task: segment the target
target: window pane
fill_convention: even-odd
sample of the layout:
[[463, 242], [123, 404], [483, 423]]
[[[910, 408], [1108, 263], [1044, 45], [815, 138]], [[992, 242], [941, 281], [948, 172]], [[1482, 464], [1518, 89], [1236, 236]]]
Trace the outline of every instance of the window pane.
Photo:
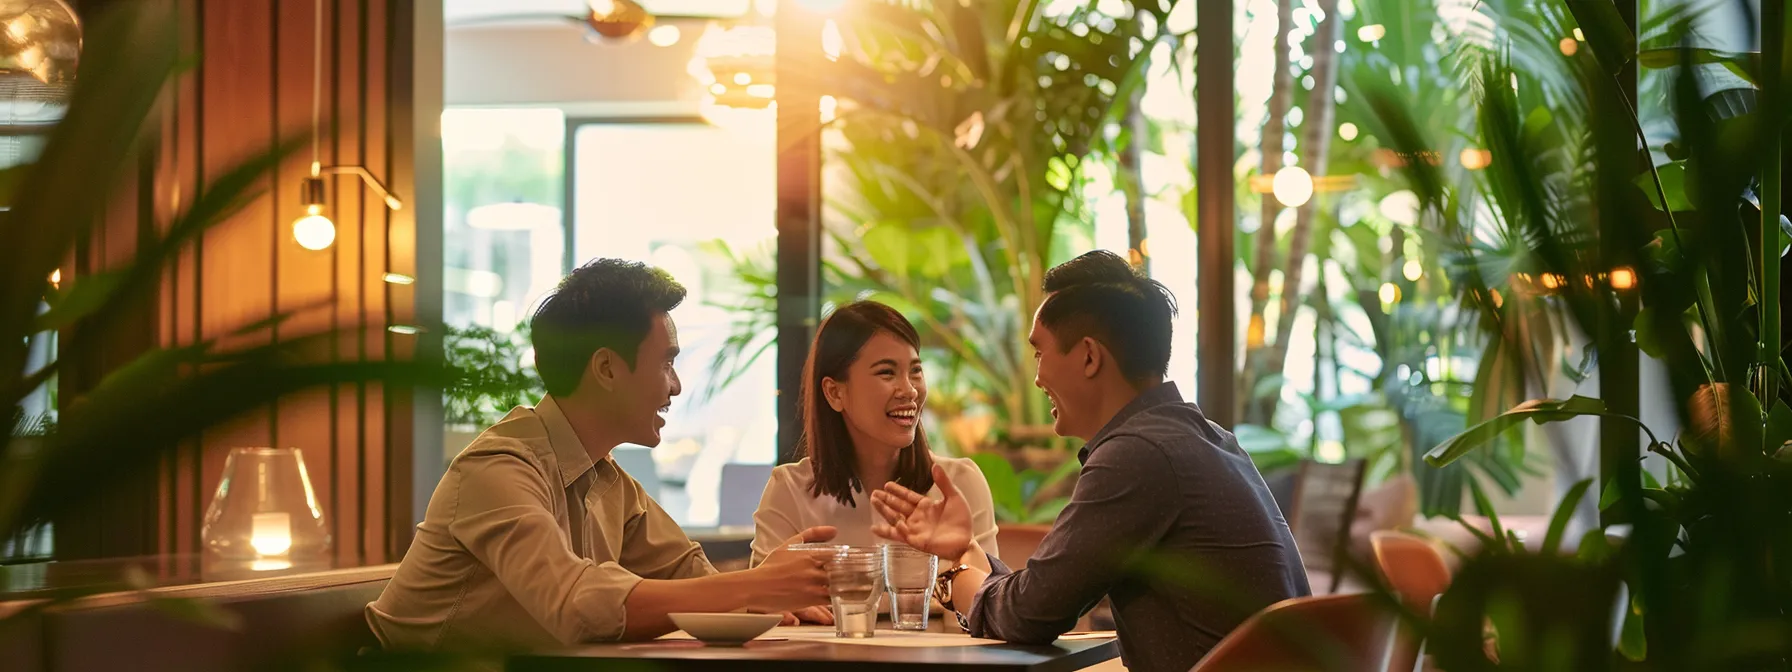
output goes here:
[[564, 121], [560, 111], [550, 109], [451, 109], [443, 113], [445, 196], [445, 319], [452, 325], [483, 325], [507, 332], [526, 319], [529, 306], [558, 282], [563, 264], [564, 233], [560, 209], [562, 202]]
[[442, 116], [444, 163], [444, 320], [450, 328], [445, 340], [450, 359], [459, 366], [489, 371], [501, 366], [508, 375], [486, 377], [476, 390], [450, 390], [445, 399], [444, 457], [451, 459], [485, 427], [494, 423], [517, 404], [534, 404], [543, 392], [529, 365], [528, 341], [518, 326], [527, 321], [530, 306], [557, 283], [564, 265], [564, 229], [561, 215], [563, 172], [564, 119], [559, 111], [550, 109], [448, 109]]
[[673, 403], [661, 445], [651, 450], [629, 445], [618, 448], [617, 461], [645, 485], [668, 512], [682, 525], [752, 524], [750, 515], [764, 482], [740, 489], [751, 493], [752, 503], [729, 507], [730, 519], [719, 517], [724, 464], [772, 464], [776, 457], [774, 298], [771, 273], [775, 267], [775, 143], [773, 111], [740, 111], [730, 115], [724, 126], [701, 123], [594, 123], [579, 126], [574, 137], [575, 252], [579, 263], [601, 256], [639, 260], [667, 270], [689, 290], [685, 301], [673, 312], [682, 351], [677, 365], [685, 390]]

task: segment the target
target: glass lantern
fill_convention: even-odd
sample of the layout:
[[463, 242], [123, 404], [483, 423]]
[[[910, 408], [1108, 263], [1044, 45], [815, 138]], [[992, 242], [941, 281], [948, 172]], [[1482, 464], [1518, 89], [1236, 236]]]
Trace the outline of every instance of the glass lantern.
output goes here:
[[202, 571], [209, 578], [240, 578], [281, 570], [310, 571], [329, 569], [331, 540], [299, 449], [235, 448], [229, 454], [223, 476], [205, 516], [201, 535], [204, 548]]
[[67, 4], [59, 0], [0, 0], [0, 167], [17, 165], [34, 160], [49, 130], [63, 117], [81, 51], [81, 24]]

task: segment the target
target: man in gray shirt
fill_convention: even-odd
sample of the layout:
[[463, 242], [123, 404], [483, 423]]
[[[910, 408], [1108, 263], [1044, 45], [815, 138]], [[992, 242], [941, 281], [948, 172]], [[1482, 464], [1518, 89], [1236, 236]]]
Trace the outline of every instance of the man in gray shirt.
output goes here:
[[1036, 315], [1030, 338], [1038, 364], [1036, 382], [1052, 401], [1055, 432], [1086, 440], [1077, 457], [1084, 465], [1070, 501], [1023, 570], [1011, 571], [972, 542], [969, 510], [948, 477], [934, 470], [943, 498], [933, 501], [892, 483], [873, 497], [884, 522], [873, 528], [878, 534], [939, 555], [954, 565], [939, 576], [940, 597], [973, 635], [1024, 643], [1048, 643], [1067, 631], [1106, 594], [1112, 601], [1124, 660], [1129, 669], [1146, 672], [1186, 672], [1221, 639], [1253, 613], [1280, 600], [1311, 594], [1290, 530], [1259, 473], [1231, 434], [1208, 421], [1194, 404], [1184, 401], [1174, 384], [1163, 381], [1169, 361], [1174, 299], [1163, 285], [1143, 277], [1116, 255], [1098, 250], [1052, 269], [1045, 277], [1046, 298]]

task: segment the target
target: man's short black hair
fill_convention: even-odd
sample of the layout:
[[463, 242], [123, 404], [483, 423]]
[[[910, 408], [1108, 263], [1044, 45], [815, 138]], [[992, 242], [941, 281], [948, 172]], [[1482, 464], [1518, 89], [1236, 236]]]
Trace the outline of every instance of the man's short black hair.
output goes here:
[[1141, 274], [1122, 258], [1111, 252], [1097, 249], [1053, 268], [1044, 275], [1043, 288], [1048, 294], [1039, 312], [1039, 321], [1050, 331], [1064, 350], [1087, 336], [1101, 343], [1114, 355], [1123, 375], [1131, 382], [1160, 381], [1167, 373], [1172, 341], [1172, 321], [1178, 311], [1174, 297], [1164, 285]]
[[570, 273], [538, 307], [530, 322], [536, 367], [549, 394], [563, 396], [574, 393], [592, 356], [603, 347], [618, 353], [631, 368], [635, 366], [638, 349], [652, 328], [652, 317], [674, 310], [684, 300], [687, 290], [663, 270], [641, 263], [615, 259], [596, 259]]

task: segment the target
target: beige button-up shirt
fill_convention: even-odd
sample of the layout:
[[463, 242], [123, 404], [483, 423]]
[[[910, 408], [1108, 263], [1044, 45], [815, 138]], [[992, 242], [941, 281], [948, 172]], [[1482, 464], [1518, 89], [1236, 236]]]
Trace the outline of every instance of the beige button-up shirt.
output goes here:
[[594, 464], [551, 395], [534, 408], [520, 407], [480, 435], [453, 460], [431, 499], [408, 552], [380, 597], [365, 609], [372, 630], [387, 649], [464, 650], [514, 649], [620, 639], [626, 621], [625, 600], [641, 579], [683, 579], [716, 573], [704, 554], [639, 484], [608, 458]]

